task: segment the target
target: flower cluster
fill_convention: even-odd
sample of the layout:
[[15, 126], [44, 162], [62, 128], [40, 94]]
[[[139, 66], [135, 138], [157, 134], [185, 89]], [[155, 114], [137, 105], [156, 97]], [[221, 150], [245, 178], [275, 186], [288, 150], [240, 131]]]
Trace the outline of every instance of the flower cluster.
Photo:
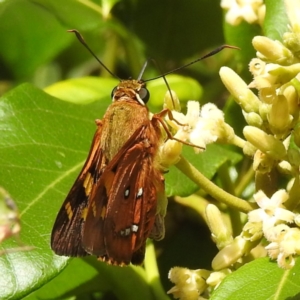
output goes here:
[[[228, 68], [221, 68], [220, 75], [222, 80], [237, 102], [241, 106], [246, 120], [249, 125], [245, 127], [243, 132], [246, 139], [253, 147], [254, 162], [253, 167], [256, 174], [256, 189], [260, 191], [254, 195], [254, 199], [260, 208], [249, 213], [249, 219], [248, 228], [254, 226], [256, 235], [259, 230], [270, 243], [266, 248], [270, 257], [276, 259], [281, 267], [288, 268], [292, 267], [294, 263], [294, 255], [299, 253], [299, 246], [297, 241], [300, 231], [298, 227], [290, 227], [297, 226], [296, 215], [293, 210], [300, 203], [300, 198], [296, 193], [299, 189], [299, 172], [300, 158], [298, 134], [299, 111], [298, 100], [300, 69], [299, 59], [300, 37], [300, 26], [298, 13], [300, 9], [299, 3], [286, 0], [287, 11], [290, 21], [290, 32], [283, 34], [283, 42], [275, 41], [263, 36], [258, 36], [253, 39], [253, 45], [257, 52], [257, 57], [250, 62], [249, 68], [254, 80], [247, 86], [238, 75]], [[275, 178], [272, 174], [275, 169], [286, 175], [291, 175], [290, 187], [286, 190], [278, 190]], [[257, 97], [249, 88], [255, 88], [259, 91]], [[245, 147], [243, 151], [249, 155], [249, 148]]]
[[[254, 195], [255, 202], [259, 205], [258, 209], [251, 211], [248, 215], [248, 221], [245, 225], [241, 234], [221, 250], [214, 259], [212, 265], [215, 270], [223, 269], [237, 263], [239, 259], [253, 251], [254, 257], [266, 256], [266, 250], [268, 254], [272, 259], [277, 259], [278, 265], [283, 268], [289, 269], [295, 264], [294, 257], [300, 254], [300, 229], [296, 227], [297, 223], [298, 215], [286, 209], [283, 203], [288, 200], [288, 193], [284, 190], [279, 190], [269, 199], [261, 190]], [[261, 242], [263, 236], [270, 243], [263, 249]]]
[[[201, 280], [192, 281], [193, 276], [206, 270], [198, 270], [174, 269], [170, 271], [170, 279], [177, 285], [169, 291], [181, 299], [200, 299], [208, 292], [216, 288], [225, 276], [236, 269], [250, 259], [268, 256], [272, 259], [277, 260], [278, 266], [287, 270], [294, 266], [296, 257], [300, 255], [300, 216], [299, 212], [300, 202], [300, 110], [299, 105], [300, 83], [300, 1], [285, 0], [287, 15], [290, 22], [289, 31], [284, 34], [281, 42], [262, 36], [256, 36], [253, 40], [253, 46], [257, 52], [257, 57], [250, 62], [249, 69], [253, 77], [253, 81], [247, 84], [232, 70], [226, 67], [221, 67], [220, 76], [222, 81], [236, 102], [241, 108], [247, 124], [243, 130], [245, 140], [238, 139], [225, 122], [223, 116], [212, 121], [218, 129], [214, 129], [210, 122], [200, 123], [205, 120], [206, 112], [210, 113], [211, 105], [202, 108], [201, 115], [194, 126], [188, 137], [191, 142], [200, 145], [206, 145], [206, 140], [199, 141], [199, 136], [205, 137], [207, 127], [211, 136], [211, 142], [219, 141], [233, 144], [242, 148], [245, 155], [253, 157], [253, 169], [255, 176], [255, 188], [256, 192], [253, 196], [253, 201], [258, 207], [248, 211], [247, 219], [244, 220], [242, 232], [235, 237], [222, 219], [220, 211], [215, 205], [209, 204], [206, 209], [206, 221], [211, 231], [213, 239], [219, 250], [212, 262], [212, 271], [207, 271], [206, 276], [201, 275]], [[235, 26], [243, 19], [251, 23], [258, 22], [260, 13], [264, 10], [262, 1], [235, 1], [223, 0], [222, 7], [228, 9], [226, 20]], [[192, 290], [198, 297], [186, 297]], [[280, 189], [278, 183], [278, 175], [282, 178]], [[179, 281], [179, 274], [186, 274]], [[189, 281], [189, 288], [183, 283]], [[222, 118], [222, 126], [217, 125]], [[255, 88], [257, 92], [250, 90]]]

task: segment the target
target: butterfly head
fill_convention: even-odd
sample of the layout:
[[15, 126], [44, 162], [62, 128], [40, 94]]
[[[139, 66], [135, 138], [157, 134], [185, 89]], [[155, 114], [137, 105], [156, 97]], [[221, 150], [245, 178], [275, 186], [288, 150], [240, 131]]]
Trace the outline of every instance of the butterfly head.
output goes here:
[[140, 80], [122, 80], [119, 84], [119, 85], [114, 88], [111, 95], [113, 103], [114, 102], [119, 100], [132, 101], [132, 100], [136, 101], [142, 105], [145, 105], [148, 101], [150, 97], [150, 93], [146, 87], [146, 83], [144, 81]]

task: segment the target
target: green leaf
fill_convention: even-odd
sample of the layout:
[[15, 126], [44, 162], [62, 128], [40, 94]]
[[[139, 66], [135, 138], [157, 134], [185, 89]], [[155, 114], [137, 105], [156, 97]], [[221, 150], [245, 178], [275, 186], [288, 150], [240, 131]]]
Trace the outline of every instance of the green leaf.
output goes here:
[[[118, 84], [118, 80], [111, 78], [107, 78], [89, 77], [76, 78], [58, 82], [46, 88], [45, 91], [51, 95], [58, 98], [69, 102], [86, 104], [98, 100], [100, 98], [111, 95], [113, 88]], [[198, 82], [192, 78], [175, 75], [168, 75], [167, 81], [171, 89], [174, 88], [179, 99], [183, 103], [193, 99], [196, 100], [200, 98], [202, 94], [202, 89]], [[161, 78], [156, 80], [150, 81], [147, 85], [151, 96], [149, 106], [161, 109], [165, 95], [168, 89], [164, 80]]]
[[31, 76], [36, 69], [43, 64], [47, 63], [70, 44], [74, 37], [66, 32], [67, 29], [76, 28], [81, 30], [95, 28], [99, 27], [101, 20], [100, 8], [89, 1], [83, 1], [65, 0], [62, 6], [60, 2], [53, 0], [34, 0], [30, 1], [26, 0], [15, 0], [0, 2], [0, 14], [1, 58], [4, 62], [5, 66], [11, 71], [16, 78], [21, 78]]
[[33, 4], [41, 7], [52, 15], [58, 20], [60, 24], [69, 29], [75, 28], [78, 30], [83, 31], [98, 28], [103, 25], [102, 10], [101, 6], [96, 4], [91, 1], [87, 0], [76, 1], [72, 0], [64, 0], [63, 4], [55, 0], [29, 0]]
[[256, 25], [247, 24], [244, 20], [239, 26], [234, 26], [229, 24], [225, 22], [224, 25], [224, 30], [226, 41], [228, 44], [236, 46], [240, 48], [240, 50], [235, 52], [235, 57], [239, 64], [239, 66], [245, 74], [243, 74], [243, 78], [251, 78], [248, 69], [248, 64], [252, 58], [256, 57], [255, 49], [252, 46], [252, 39], [256, 36], [262, 34], [260, 26]]
[[282, 37], [284, 33], [290, 31], [288, 30], [289, 20], [286, 12], [284, 0], [279, 0], [275, 1], [271, 0], [267, 0], [265, 1], [266, 5], [266, 14], [263, 26], [264, 30], [265, 36], [269, 37], [270, 39], [282, 41]]
[[[88, 291], [92, 293], [92, 289], [88, 283], [92, 282], [94, 278], [98, 276], [98, 272], [93, 266], [88, 263], [86, 259], [75, 258], [71, 260], [67, 267], [56, 277], [47, 284], [35, 292], [31, 294], [25, 298], [26, 300], [45, 299], [64, 299], [68, 297], [67, 295], [72, 293], [78, 287], [80, 287], [80, 291], [79, 295], [84, 293]], [[109, 287], [106, 279], [102, 277], [102, 280], [98, 282], [98, 287], [103, 289], [105, 292], [105, 286]], [[87, 259], [92, 259], [97, 260], [94, 258], [90, 257]], [[88, 285], [89, 289], [86, 289]]]
[[27, 300], [36, 300], [65, 299], [76, 296], [77, 297], [82, 297], [85, 295], [91, 295], [94, 293], [99, 293], [105, 295], [114, 295], [117, 299], [128, 300], [137, 300], [141, 299], [150, 300], [154, 300], [150, 286], [148, 285], [147, 278], [145, 271], [142, 267], [131, 266], [122, 268], [105, 264], [107, 263], [100, 262], [94, 257], [88, 257], [83, 259], [72, 259], [71, 263], [53, 280], [31, 295], [25, 298]]
[[299, 299], [300, 291], [300, 284], [299, 280], [300, 272], [300, 261], [298, 258], [294, 267], [289, 270], [280, 269], [275, 261], [271, 262], [269, 258], [261, 258], [254, 261], [243, 266], [233, 273], [225, 278], [217, 289], [213, 294], [210, 300], [219, 300], [223, 299], [238, 300], [242, 299], [245, 300], [250, 300], [257, 299], [255, 300], [290, 299]]
[[[176, 94], [181, 103], [185, 103], [189, 100], [199, 100], [201, 97], [203, 92], [201, 86], [195, 79], [178, 75], [173, 74], [168, 76], [166, 78], [171, 90], [174, 89], [176, 92]], [[150, 101], [150, 105], [157, 107], [161, 109], [165, 95], [168, 90], [165, 81], [161, 78], [156, 80], [150, 81], [147, 85], [150, 92], [151, 97]]]
[[[31, 251], [12, 253], [0, 257], [0, 294], [3, 299], [18, 299], [36, 289], [58, 274], [66, 266], [67, 258], [55, 256], [50, 248], [50, 233], [57, 213], [68, 191], [75, 180], [86, 158], [93, 134], [96, 127], [93, 120], [102, 116], [107, 106], [107, 102], [102, 99], [89, 105], [76, 105], [58, 100], [29, 85], [25, 84], [13, 90], [0, 100], [0, 114], [1, 118], [0, 129], [0, 163], [1, 167], [0, 182], [9, 191], [19, 208], [22, 226], [21, 235], [21, 241], [26, 245], [36, 247]], [[12, 248], [18, 246], [12, 239], [1, 244], [1, 249]]]
[[44, 89], [50, 95], [69, 102], [83, 104], [87, 104], [95, 101], [101, 98], [107, 98], [111, 93], [113, 89], [118, 83], [117, 79], [109, 78], [87, 77], [82, 77], [58, 82]]

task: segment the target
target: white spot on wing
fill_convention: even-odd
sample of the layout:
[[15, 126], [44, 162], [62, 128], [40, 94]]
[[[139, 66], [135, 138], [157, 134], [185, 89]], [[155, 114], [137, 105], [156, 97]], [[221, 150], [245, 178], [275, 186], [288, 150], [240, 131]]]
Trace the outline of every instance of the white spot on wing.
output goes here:
[[139, 225], [133, 224], [131, 227], [131, 231], [133, 232], [137, 232], [139, 227], [137, 226]]
[[124, 194], [125, 198], [129, 197], [130, 191], [128, 187], [127, 189], [126, 189]]
[[138, 191], [138, 192], [136, 196], [137, 199], [141, 197], [143, 194], [143, 190], [141, 187]]

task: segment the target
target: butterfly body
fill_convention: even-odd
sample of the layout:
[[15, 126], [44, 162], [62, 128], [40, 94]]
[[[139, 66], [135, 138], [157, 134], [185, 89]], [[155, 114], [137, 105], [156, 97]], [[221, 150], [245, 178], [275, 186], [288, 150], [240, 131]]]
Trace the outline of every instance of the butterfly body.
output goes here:
[[116, 265], [138, 264], [142, 263], [144, 257], [146, 238], [151, 237], [157, 239], [161, 239], [163, 235], [163, 226], [160, 218], [157, 213], [157, 197], [164, 197], [164, 179], [159, 167], [157, 156], [161, 138], [160, 126], [157, 118], [149, 119], [149, 111], [141, 97], [147, 100], [145, 85], [142, 81], [134, 80], [121, 81], [113, 93], [113, 102], [106, 111], [102, 121], [96, 121], [97, 128], [88, 157], [81, 172], [70, 191], [58, 215], [52, 232], [51, 243], [52, 249], [59, 255], [73, 256], [96, 255], [100, 259]]

